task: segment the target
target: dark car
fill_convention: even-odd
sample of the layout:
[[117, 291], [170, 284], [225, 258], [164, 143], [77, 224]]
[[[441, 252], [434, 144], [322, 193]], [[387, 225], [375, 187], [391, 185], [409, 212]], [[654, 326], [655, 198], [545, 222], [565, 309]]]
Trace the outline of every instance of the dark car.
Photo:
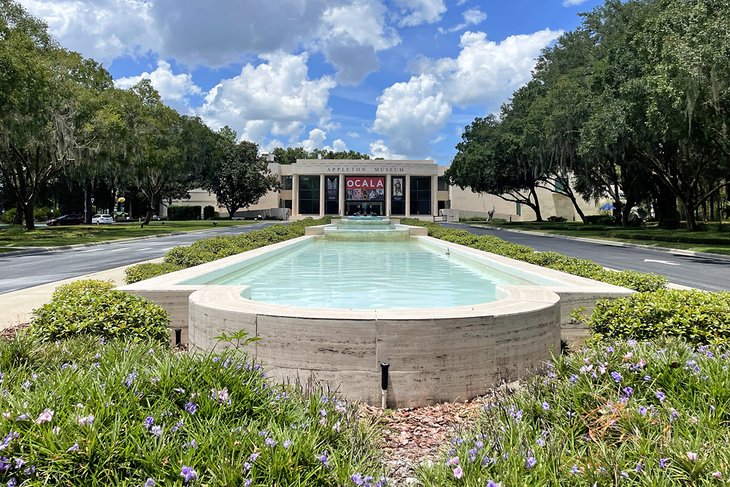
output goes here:
[[79, 225], [84, 223], [83, 215], [75, 214], [69, 214], [57, 217], [47, 221], [46, 223], [48, 226], [71, 225]]

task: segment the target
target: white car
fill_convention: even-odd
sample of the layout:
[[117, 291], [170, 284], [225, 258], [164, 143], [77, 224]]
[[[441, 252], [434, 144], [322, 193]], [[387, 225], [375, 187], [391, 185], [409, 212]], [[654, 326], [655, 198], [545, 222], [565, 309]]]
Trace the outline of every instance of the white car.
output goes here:
[[100, 225], [101, 224], [110, 224], [114, 223], [114, 221], [113, 217], [109, 214], [97, 214], [92, 217], [91, 223], [94, 224]]

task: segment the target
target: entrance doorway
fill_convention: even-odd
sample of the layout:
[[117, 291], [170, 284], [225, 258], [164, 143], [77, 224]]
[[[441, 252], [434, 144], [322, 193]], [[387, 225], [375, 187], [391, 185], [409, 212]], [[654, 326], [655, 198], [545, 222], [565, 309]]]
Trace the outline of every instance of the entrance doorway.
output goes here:
[[347, 201], [345, 212], [347, 216], [384, 216], [385, 214], [383, 202], [371, 201]]

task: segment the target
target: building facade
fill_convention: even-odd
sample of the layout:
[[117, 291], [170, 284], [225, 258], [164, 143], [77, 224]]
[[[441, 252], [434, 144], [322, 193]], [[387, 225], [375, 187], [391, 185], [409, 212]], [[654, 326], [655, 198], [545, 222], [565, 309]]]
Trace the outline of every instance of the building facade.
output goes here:
[[[490, 214], [494, 217], [512, 221], [527, 221], [536, 219], [532, 209], [516, 203], [506, 201], [495, 195], [473, 193], [469, 188], [463, 189], [448, 185], [444, 173], [448, 168], [429, 160], [348, 160], [304, 159], [290, 165], [270, 163], [269, 170], [280, 179], [281, 189], [267, 194], [255, 205], [236, 213], [235, 217], [256, 218], [299, 219], [304, 217], [371, 215], [430, 219], [438, 215], [446, 215], [451, 220], [474, 217], [485, 218]], [[573, 221], [576, 217], [572, 203], [567, 197], [542, 189], [538, 193], [543, 217], [558, 216]], [[190, 199], [176, 204], [217, 206], [215, 196], [203, 190], [190, 191]], [[586, 214], [595, 214], [599, 211], [594, 203], [580, 201], [581, 207]], [[224, 208], [216, 208], [221, 214], [226, 215]]]

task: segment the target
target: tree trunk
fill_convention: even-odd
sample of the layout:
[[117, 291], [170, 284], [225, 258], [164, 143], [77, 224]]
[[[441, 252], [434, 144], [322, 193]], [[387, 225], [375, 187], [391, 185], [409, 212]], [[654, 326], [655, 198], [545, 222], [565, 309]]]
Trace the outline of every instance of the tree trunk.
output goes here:
[[674, 193], [662, 182], [658, 181], [657, 186], [658, 190], [655, 211], [655, 215], [657, 218], [659, 227], [665, 229], [674, 229], [678, 227], [680, 218], [677, 209], [677, 199]]
[[27, 230], [35, 230], [34, 215], [34, 205], [32, 201], [26, 205], [24, 209], [25, 224]]
[[24, 210], [23, 206], [19, 203], [17, 204], [16, 205], [16, 213], [14, 217], [13, 223], [18, 225], [22, 225], [23, 224], [24, 214]]
[[530, 188], [530, 195], [534, 198], [534, 205], [531, 205], [531, 206], [535, 213], [537, 222], [542, 222], [544, 221], [542, 217], [541, 212], [539, 201], [534, 187]]
[[238, 206], [227, 206], [226, 204], [226, 208], [228, 212], [228, 217], [231, 221], [234, 217], [235, 213], [239, 208]]
[[83, 182], [84, 202], [84, 222], [87, 224], [91, 224], [92, 216], [92, 204], [91, 200], [92, 190], [92, 186], [90, 181], [87, 177]]

